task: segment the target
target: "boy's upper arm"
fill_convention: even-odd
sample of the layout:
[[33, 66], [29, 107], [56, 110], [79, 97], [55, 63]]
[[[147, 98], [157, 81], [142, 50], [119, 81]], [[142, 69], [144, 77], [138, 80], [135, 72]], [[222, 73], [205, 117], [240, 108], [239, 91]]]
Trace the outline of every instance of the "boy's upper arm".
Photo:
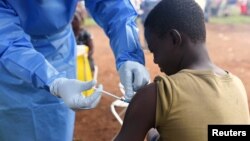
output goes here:
[[156, 85], [155, 83], [152, 83], [148, 85], [139, 90], [132, 100], [126, 112], [126, 113], [122, 127], [120, 131], [115, 140], [118, 141], [138, 141], [142, 140], [143, 141], [147, 133], [150, 128], [154, 127], [155, 123], [156, 105], [157, 96]]

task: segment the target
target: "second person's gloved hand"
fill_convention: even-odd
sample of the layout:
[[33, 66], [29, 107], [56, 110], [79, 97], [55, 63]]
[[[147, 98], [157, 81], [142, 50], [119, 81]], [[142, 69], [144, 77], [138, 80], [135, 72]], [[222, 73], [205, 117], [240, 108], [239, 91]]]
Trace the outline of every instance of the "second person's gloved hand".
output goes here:
[[102, 87], [102, 85], [99, 85], [92, 95], [88, 96], [86, 96], [82, 95], [82, 92], [90, 89], [94, 86], [96, 82], [94, 81], [83, 82], [75, 79], [59, 78], [57, 79], [55, 79], [49, 87], [50, 87], [50, 92], [54, 95], [62, 98], [66, 105], [72, 109], [90, 109], [96, 107], [96, 106], [99, 102], [101, 97]]
[[125, 61], [121, 66], [118, 71], [119, 71], [120, 79], [121, 82], [124, 87], [125, 91], [125, 101], [130, 102], [134, 95], [135, 90], [136, 91], [143, 86], [149, 83], [150, 79], [149, 73], [148, 72], [146, 68], [141, 64], [137, 62], [133, 61]]

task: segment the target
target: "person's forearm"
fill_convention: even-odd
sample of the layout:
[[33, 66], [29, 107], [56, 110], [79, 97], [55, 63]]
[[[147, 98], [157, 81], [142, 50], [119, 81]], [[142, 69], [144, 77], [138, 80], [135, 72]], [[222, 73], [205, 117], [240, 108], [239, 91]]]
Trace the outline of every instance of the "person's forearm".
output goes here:
[[93, 41], [94, 40], [90, 39], [88, 40], [86, 45], [88, 46], [89, 50], [88, 51], [88, 55], [89, 57], [93, 55], [94, 51], [94, 46]]

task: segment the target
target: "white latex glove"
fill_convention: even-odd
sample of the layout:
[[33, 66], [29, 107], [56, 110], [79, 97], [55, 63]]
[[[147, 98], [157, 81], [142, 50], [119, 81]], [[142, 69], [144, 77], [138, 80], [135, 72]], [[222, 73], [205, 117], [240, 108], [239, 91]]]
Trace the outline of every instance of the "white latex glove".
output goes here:
[[121, 82], [124, 87], [125, 93], [125, 100], [126, 102], [130, 102], [130, 101], [133, 97], [135, 93], [133, 93], [143, 86], [149, 83], [150, 79], [149, 73], [148, 72], [146, 68], [141, 64], [137, 62], [133, 61], [126, 61], [126, 62], [122, 64], [118, 71], [119, 71], [120, 79]]
[[76, 109], [90, 109], [96, 107], [96, 106], [99, 102], [101, 97], [101, 91], [103, 90], [102, 85], [99, 85], [92, 95], [88, 96], [86, 96], [82, 95], [82, 92], [90, 89], [95, 85], [96, 81], [92, 81], [84, 82], [74, 79], [60, 78], [56, 79], [55, 79], [50, 86], [50, 92], [54, 95], [58, 97], [62, 98], [66, 105], [75, 110]]

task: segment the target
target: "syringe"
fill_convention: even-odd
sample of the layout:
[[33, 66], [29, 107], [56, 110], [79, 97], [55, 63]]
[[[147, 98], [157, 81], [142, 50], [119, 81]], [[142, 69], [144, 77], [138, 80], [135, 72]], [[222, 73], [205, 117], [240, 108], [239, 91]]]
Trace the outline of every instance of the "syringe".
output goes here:
[[[120, 100], [126, 102], [124, 99], [113, 94], [106, 91], [102, 90], [102, 94], [103, 93], [107, 95]], [[95, 91], [97, 88], [94, 87]]]

